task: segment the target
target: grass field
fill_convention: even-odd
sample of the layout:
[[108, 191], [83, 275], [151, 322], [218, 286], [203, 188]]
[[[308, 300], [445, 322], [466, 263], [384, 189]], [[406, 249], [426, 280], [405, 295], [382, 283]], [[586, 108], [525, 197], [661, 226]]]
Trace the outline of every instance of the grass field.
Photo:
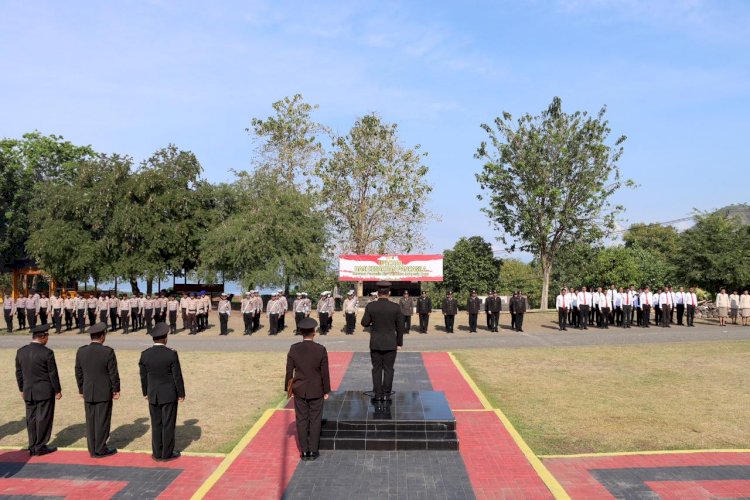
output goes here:
[[750, 341], [637, 346], [550, 348], [462, 351], [456, 355], [496, 408], [501, 408], [534, 451], [539, 455], [652, 450], [750, 448]]
[[[283, 384], [285, 357], [284, 353], [227, 353], [181, 352], [180, 359], [186, 386], [186, 401], [179, 407], [177, 425], [177, 450], [228, 453], [266, 409], [275, 405], [284, 397]], [[135, 351], [119, 351], [117, 355], [122, 387], [121, 399], [113, 404], [111, 447], [133, 450], [150, 450], [150, 426], [147, 402], [142, 398], [137, 364], [140, 353]], [[75, 350], [55, 350], [64, 397], [57, 403], [52, 444], [63, 447], [86, 447], [83, 405], [78, 393], [74, 375]], [[0, 446], [27, 446], [27, 439], [24, 418], [25, 412], [15, 379], [14, 368], [15, 350], [0, 350], [0, 366], [5, 367], [0, 382]]]

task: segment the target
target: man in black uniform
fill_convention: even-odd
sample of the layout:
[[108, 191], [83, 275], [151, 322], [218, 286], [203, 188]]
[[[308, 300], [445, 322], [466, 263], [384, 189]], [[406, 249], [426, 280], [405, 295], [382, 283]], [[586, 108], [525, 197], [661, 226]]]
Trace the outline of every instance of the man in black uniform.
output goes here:
[[144, 398], [148, 399], [152, 430], [152, 455], [155, 461], [169, 461], [179, 457], [180, 453], [174, 451], [175, 441], [175, 431], [178, 406], [178, 402], [183, 402], [185, 398], [185, 389], [179, 360], [177, 352], [166, 346], [170, 327], [164, 323], [157, 323], [151, 331], [154, 343], [152, 347], [142, 352], [139, 363], [142, 391]]
[[417, 300], [416, 309], [419, 316], [420, 329], [420, 333], [424, 334], [427, 333], [428, 326], [429, 322], [429, 316], [432, 310], [432, 305], [431, 298], [427, 294], [427, 292], [423, 290], [420, 297]]
[[502, 306], [502, 299], [497, 295], [496, 291], [493, 290], [485, 302], [485, 308], [488, 318], [488, 328], [493, 332], [498, 332], [499, 326], [499, 317]]
[[403, 338], [405, 326], [404, 316], [399, 305], [389, 300], [391, 282], [381, 281], [376, 283], [378, 290], [378, 300], [367, 304], [361, 323], [362, 327], [370, 327], [370, 346], [372, 366], [373, 388], [374, 398], [380, 402], [389, 399], [391, 394], [394, 374], [394, 367], [397, 351], [403, 344]]
[[120, 391], [120, 380], [115, 353], [113, 349], [103, 345], [105, 340], [107, 327], [106, 323], [100, 322], [90, 328], [91, 344], [78, 348], [75, 365], [75, 375], [79, 392], [84, 401], [86, 424], [86, 434], [89, 453], [92, 458], [101, 458], [115, 454], [118, 450], [108, 448], [107, 443], [110, 433], [113, 399], [119, 399]]
[[313, 318], [304, 318], [297, 324], [304, 341], [291, 345], [287, 358], [284, 390], [289, 391], [291, 382], [291, 390], [294, 401], [297, 431], [301, 450], [301, 460], [315, 460], [320, 455], [318, 451], [322, 420], [323, 400], [328, 398], [328, 394], [331, 390], [327, 351], [325, 347], [314, 342], [315, 330], [317, 323]]
[[55, 402], [62, 397], [61, 387], [53, 351], [47, 348], [49, 325], [39, 325], [32, 330], [32, 343], [19, 349], [16, 356], [16, 376], [19, 390], [26, 406], [26, 420], [29, 442], [29, 452], [31, 456], [41, 456], [54, 452], [58, 448], [46, 446], [51, 436], [54, 416]]
[[477, 325], [478, 315], [481, 310], [482, 301], [477, 295], [476, 290], [471, 290], [470, 295], [467, 301], [467, 308], [469, 323], [469, 329], [470, 333], [476, 333], [477, 329]]
[[448, 291], [445, 299], [443, 299], [442, 306], [442, 312], [444, 316], [445, 328], [447, 333], [454, 333], [454, 322], [455, 316], [458, 311], [457, 301], [453, 296], [452, 292]]
[[528, 303], [526, 295], [522, 292], [518, 292], [516, 296], [511, 300], [514, 300], [513, 310], [515, 313], [515, 324], [517, 332], [523, 332], [523, 323], [524, 315], [528, 307]]

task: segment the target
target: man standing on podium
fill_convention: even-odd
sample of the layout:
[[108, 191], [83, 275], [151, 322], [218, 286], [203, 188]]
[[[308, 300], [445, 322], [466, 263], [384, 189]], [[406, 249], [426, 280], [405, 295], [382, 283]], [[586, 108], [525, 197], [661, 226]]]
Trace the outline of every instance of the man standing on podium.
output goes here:
[[386, 281], [380, 281], [375, 284], [378, 288], [378, 300], [367, 304], [361, 323], [362, 327], [370, 327], [370, 347], [371, 355], [374, 399], [378, 401], [389, 399], [392, 389], [394, 374], [394, 367], [397, 351], [402, 347], [405, 324], [404, 316], [399, 305], [389, 300], [391, 283]]

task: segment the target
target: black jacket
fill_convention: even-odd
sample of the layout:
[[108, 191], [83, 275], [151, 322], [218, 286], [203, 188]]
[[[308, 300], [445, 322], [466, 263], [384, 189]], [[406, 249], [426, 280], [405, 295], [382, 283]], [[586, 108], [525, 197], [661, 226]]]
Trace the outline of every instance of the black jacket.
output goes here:
[[364, 316], [361, 321], [362, 327], [370, 327], [370, 350], [396, 350], [397, 346], [402, 346], [405, 327], [405, 321], [399, 305], [385, 298], [380, 298], [377, 300], [366, 305]]
[[286, 391], [290, 380], [294, 379], [293, 390], [295, 396], [308, 399], [320, 398], [331, 391], [327, 351], [325, 347], [313, 341], [309, 340], [296, 343], [291, 346], [287, 356], [286, 372], [284, 390]]
[[112, 399], [112, 394], [120, 391], [120, 381], [116, 358], [114, 350], [97, 342], [92, 342], [91, 344], [80, 347], [76, 354], [75, 373], [79, 394], [83, 395], [84, 401], [88, 403], [105, 402]]
[[498, 296], [494, 297], [488, 297], [485, 301], [485, 312], [500, 312], [502, 309], [502, 299]]
[[24, 401], [38, 401], [50, 399], [62, 391], [54, 354], [52, 350], [36, 342], [33, 342], [18, 349], [16, 357], [16, 375], [19, 391], [23, 392]]
[[142, 352], [139, 363], [142, 391], [143, 395], [148, 397], [149, 403], [154, 404], [172, 403], [185, 396], [185, 389], [179, 360], [177, 352], [170, 348], [160, 345], [155, 345]]
[[431, 313], [432, 309], [432, 303], [430, 297], [419, 297], [417, 300], [416, 309], [418, 314], [427, 314]]
[[402, 297], [399, 301], [399, 305], [401, 309], [402, 314], [405, 316], [410, 316], [413, 314], [414, 302], [412, 297], [406, 298]]
[[442, 304], [442, 313], [445, 315], [456, 315], [458, 312], [458, 308], [456, 299], [452, 298], [444, 298]]
[[525, 313], [528, 307], [527, 300], [525, 296], [514, 296], [511, 300], [510, 305], [510, 309], [512, 313], [521, 314]]
[[478, 297], [469, 297], [467, 301], [467, 312], [470, 314], [478, 314], [481, 310], [482, 300]]

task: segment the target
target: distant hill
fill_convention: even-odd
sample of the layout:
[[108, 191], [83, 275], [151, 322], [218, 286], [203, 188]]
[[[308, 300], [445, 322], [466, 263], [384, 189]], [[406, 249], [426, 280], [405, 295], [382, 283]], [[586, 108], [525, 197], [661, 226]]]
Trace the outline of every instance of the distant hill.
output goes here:
[[730, 205], [717, 210], [718, 213], [723, 213], [729, 216], [734, 216], [738, 218], [745, 225], [750, 225], [750, 205], [746, 204], [737, 204], [733, 205]]

